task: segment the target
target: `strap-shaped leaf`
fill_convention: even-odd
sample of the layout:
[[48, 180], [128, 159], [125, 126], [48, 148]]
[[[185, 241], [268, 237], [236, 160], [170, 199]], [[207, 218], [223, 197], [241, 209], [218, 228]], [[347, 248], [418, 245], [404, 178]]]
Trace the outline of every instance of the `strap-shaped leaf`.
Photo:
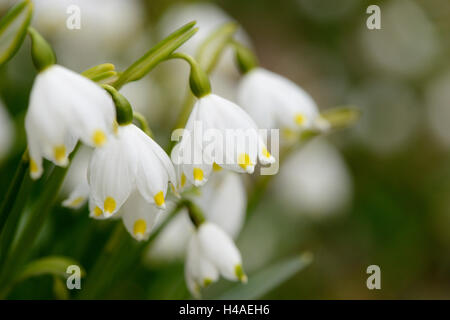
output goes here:
[[149, 72], [158, 64], [166, 59], [178, 48], [185, 42], [191, 38], [198, 30], [197, 28], [192, 29], [196, 22], [190, 22], [177, 30], [161, 41], [151, 49], [143, 56], [134, 63], [126, 70], [120, 74], [119, 79], [112, 85], [118, 90], [126, 83], [138, 80], [145, 76]]
[[5, 16], [0, 21], [0, 67], [12, 58], [21, 46], [27, 33], [27, 30], [31, 20], [33, 8], [31, 1], [27, 0], [21, 2], [9, 10]]
[[69, 292], [67, 288], [66, 284], [60, 277], [56, 276], [54, 276], [53, 279], [53, 292], [55, 296], [56, 299], [61, 300], [68, 300], [69, 298]]
[[304, 253], [304, 254], [279, 262], [260, 271], [253, 275], [249, 276], [247, 284], [238, 284], [228, 291], [216, 298], [218, 299], [227, 300], [243, 300], [256, 299], [260, 298], [293, 276], [312, 262], [312, 254], [308, 253]]
[[31, 262], [27, 265], [24, 268], [17, 277], [16, 282], [22, 281], [29, 278], [46, 274], [49, 274], [66, 278], [66, 277], [70, 275], [66, 273], [68, 266], [75, 265], [80, 266], [81, 276], [85, 276], [85, 272], [77, 261], [66, 257], [54, 256], [49, 256]]
[[196, 56], [198, 62], [200, 66], [205, 72], [209, 73], [213, 70], [225, 48], [230, 42], [238, 27], [237, 23], [231, 22], [224, 24], [210, 34], [207, 39], [203, 42], [199, 48]]

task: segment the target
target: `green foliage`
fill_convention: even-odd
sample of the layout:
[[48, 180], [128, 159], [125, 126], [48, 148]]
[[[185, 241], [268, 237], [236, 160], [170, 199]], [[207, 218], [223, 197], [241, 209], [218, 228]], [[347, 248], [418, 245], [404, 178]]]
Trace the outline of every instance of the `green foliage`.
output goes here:
[[312, 256], [309, 252], [302, 255], [286, 259], [264, 269], [253, 275], [249, 275], [248, 283], [244, 284], [238, 284], [228, 291], [216, 298], [224, 300], [256, 299], [257, 299], [262, 297], [306, 267], [312, 262]]
[[[31, 262], [25, 266], [16, 279], [17, 282], [23, 281], [31, 277], [34, 277], [42, 275], [49, 274], [65, 278], [67, 277], [66, 271], [68, 266], [73, 265], [80, 265], [79, 262], [67, 257], [49, 256]], [[85, 271], [81, 268], [81, 276], [85, 276]]]
[[174, 51], [193, 36], [197, 32], [196, 28], [192, 29], [196, 22], [191, 22], [177, 30], [161, 41], [121, 74], [118, 79], [113, 85], [117, 89], [121, 88], [124, 84], [141, 79], [143, 77], [153, 69], [158, 64], [169, 57]]
[[24, 40], [27, 33], [27, 30], [31, 20], [33, 9], [31, 1], [27, 0], [21, 2], [15, 6], [4, 16], [0, 22], [0, 67], [12, 58], [16, 53]]

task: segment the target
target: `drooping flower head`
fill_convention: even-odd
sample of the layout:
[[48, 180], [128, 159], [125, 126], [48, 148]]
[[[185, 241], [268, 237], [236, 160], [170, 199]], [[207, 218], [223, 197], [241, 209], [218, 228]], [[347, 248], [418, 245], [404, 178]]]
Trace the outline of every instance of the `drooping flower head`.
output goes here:
[[[88, 181], [88, 168], [93, 153], [95, 153], [95, 149], [83, 147], [78, 152], [72, 163], [64, 183], [64, 188], [70, 192], [68, 196], [62, 203], [63, 206], [70, 208], [79, 208], [90, 198], [89, 206], [90, 216], [95, 219], [105, 219], [110, 217], [110, 215], [104, 215], [102, 210], [94, 200]], [[158, 218], [163, 211], [160, 207], [164, 207], [164, 203], [159, 207], [155, 205], [156, 201], [151, 203], [143, 197], [137, 188], [135, 187], [121, 207], [112, 217], [121, 218], [125, 227], [132, 237], [139, 241], [148, 239], [152, 229]], [[160, 190], [165, 190], [164, 184]], [[163, 167], [162, 171], [166, 171]]]
[[[237, 173], [224, 170], [216, 171], [220, 168], [216, 167], [216, 170], [211, 176], [208, 183], [194, 192], [188, 190], [190, 183], [184, 177], [179, 190], [187, 189], [182, 196], [187, 198], [197, 205], [204, 213], [206, 219], [210, 222], [215, 224], [228, 234], [232, 239], [236, 239], [244, 224], [247, 203], [245, 186], [242, 180], [242, 176]], [[165, 227], [155, 240], [152, 245], [149, 252], [149, 261], [163, 261], [178, 260], [184, 258], [189, 238], [195, 231], [186, 209], [182, 209]]]
[[165, 208], [165, 197], [169, 180], [174, 185], [176, 185], [176, 178], [174, 169], [170, 159], [161, 147], [140, 129], [133, 124], [119, 126], [117, 138], [112, 138], [104, 147], [95, 150], [90, 163], [88, 175], [91, 195], [90, 201], [95, 204], [91, 213], [96, 216], [103, 215], [109, 217], [117, 212], [133, 191], [137, 190], [144, 199], [160, 208]]
[[186, 178], [196, 186], [203, 185], [207, 180], [213, 166], [218, 166], [234, 171], [252, 173], [258, 160], [264, 165], [272, 163], [276, 160], [271, 156], [258, 132], [257, 126], [247, 113], [235, 104], [214, 94], [208, 94], [200, 98], [194, 106], [186, 125], [181, 141], [174, 151], [172, 158], [180, 166], [185, 178], [181, 177], [181, 182]]
[[303, 129], [324, 129], [327, 125], [320, 117], [317, 105], [309, 94], [293, 82], [279, 75], [260, 67], [255, 67], [249, 71], [244, 75], [238, 88], [237, 101], [250, 115], [253, 118], [260, 128], [270, 128], [285, 129], [296, 132]]
[[221, 229], [216, 225], [209, 222], [205, 222], [200, 225], [196, 231], [191, 237], [188, 244], [185, 266], [185, 274], [186, 282], [191, 293], [195, 296], [199, 296], [201, 287], [205, 287], [213, 282], [217, 281], [220, 275], [229, 280], [236, 281], [246, 282], [247, 278], [243, 270], [241, 254], [229, 236]]
[[42, 158], [46, 158], [59, 166], [66, 166], [68, 162], [68, 156], [74, 148], [79, 139], [89, 146], [98, 147], [104, 145], [113, 131], [115, 120], [115, 110], [111, 98], [100, 86], [88, 79], [59, 65], [51, 65], [37, 75], [31, 94], [29, 107], [25, 120], [25, 125], [29, 147], [31, 176], [36, 179], [42, 175]]

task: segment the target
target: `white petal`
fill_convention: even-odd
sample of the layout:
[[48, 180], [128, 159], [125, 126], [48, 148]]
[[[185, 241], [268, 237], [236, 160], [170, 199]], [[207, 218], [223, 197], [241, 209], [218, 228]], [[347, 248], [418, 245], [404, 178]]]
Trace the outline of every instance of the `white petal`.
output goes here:
[[231, 238], [221, 229], [212, 223], [206, 222], [201, 225], [198, 230], [198, 234], [199, 244], [204, 255], [210, 261], [219, 269], [221, 274], [226, 278], [230, 280], [237, 280], [246, 281], [246, 278], [242, 270], [242, 261], [240, 253]]
[[[169, 173], [158, 156], [155, 152], [155, 145], [159, 148], [156, 144], [153, 144], [151, 138], [146, 135], [142, 130], [133, 125], [129, 125], [130, 137], [129, 144], [132, 144], [136, 150], [137, 158], [136, 157], [137, 170], [136, 181], [137, 187], [142, 195], [148, 202], [153, 203], [159, 207], [165, 208], [165, 197], [167, 189], [169, 177]], [[175, 173], [172, 165], [170, 163], [171, 169], [171, 173], [175, 182]], [[166, 160], [170, 161], [168, 156]], [[165, 151], [158, 152], [160, 153]]]
[[188, 180], [187, 179], [185, 174], [183, 170], [182, 160], [179, 154], [180, 143], [177, 143], [173, 148], [171, 154], [171, 161], [173, 162], [175, 170], [177, 180], [176, 187], [178, 192], [182, 192], [185, 188], [191, 185], [190, 181]]
[[252, 173], [256, 164], [258, 151], [258, 142], [259, 138], [257, 128], [254, 122], [245, 111], [235, 104], [225, 99], [215, 95], [211, 94], [200, 99], [198, 117], [204, 120], [207, 128], [214, 128], [220, 130], [225, 141], [217, 142], [221, 144], [217, 148], [224, 148], [222, 153], [226, 159], [214, 159], [214, 161], [225, 168], [239, 172], [243, 172]]
[[130, 126], [119, 127], [119, 134], [118, 138], [111, 137], [104, 147], [95, 149], [90, 163], [89, 172], [89, 180], [92, 196], [97, 206], [103, 210], [106, 216], [110, 216], [117, 212], [128, 197], [135, 186], [135, 181], [137, 170], [137, 154], [132, 146], [134, 135]]
[[238, 101], [241, 106], [247, 110], [261, 128], [282, 128], [286, 127], [295, 130], [302, 128], [310, 128], [318, 114], [318, 108], [314, 101], [308, 93], [291, 81], [277, 74], [261, 68], [257, 68], [244, 76], [239, 87], [238, 94]]
[[122, 218], [125, 226], [129, 233], [138, 241], [147, 240], [150, 235], [151, 231], [162, 211], [149, 203], [136, 191], [132, 193], [124, 204], [121, 209], [122, 213]]
[[200, 249], [194, 233], [190, 238], [188, 242], [186, 254], [185, 265], [185, 279], [189, 290], [193, 296], [199, 298], [200, 296], [200, 285], [198, 281], [199, 279], [200, 254]]
[[70, 70], [60, 66], [53, 66], [55, 75], [51, 80], [55, 91], [58, 90], [58, 94], [53, 94], [55, 104], [65, 103], [64, 114], [67, 125], [71, 129], [72, 134], [82, 139], [84, 143], [94, 147], [103, 145], [106, 141], [107, 135], [113, 132], [113, 127], [115, 116], [115, 109], [111, 97], [102, 88], [92, 81]]
[[[202, 287], [205, 287], [212, 283], [217, 281], [219, 277], [219, 272], [216, 266], [215, 266], [205, 257], [200, 248], [198, 241], [197, 234], [195, 234], [190, 238], [190, 243], [188, 249], [191, 252], [192, 256], [191, 258], [195, 258], [199, 260], [196, 263], [196, 267], [198, 268], [195, 273], [197, 283]], [[192, 251], [196, 251], [194, 255]]]
[[41, 150], [37, 134], [33, 126], [30, 122], [26, 120], [25, 125], [27, 136], [28, 144], [28, 148], [30, 159], [30, 174], [33, 179], [37, 179], [41, 176], [43, 172], [42, 161], [42, 157]]
[[[189, 118], [181, 141], [178, 145], [176, 150], [172, 154], [172, 160], [175, 164], [180, 166], [181, 170], [188, 181], [195, 186], [200, 186], [205, 184], [212, 169], [213, 159], [205, 158], [203, 154], [203, 133], [194, 127], [198, 125], [202, 126], [201, 120], [197, 118], [199, 106], [197, 101]], [[180, 184], [184, 185], [183, 180]]]
[[107, 218], [104, 214], [102, 209], [96, 204], [99, 202], [93, 199], [95, 198], [91, 195], [89, 199], [88, 206], [89, 204], [89, 216], [92, 218], [99, 220], [103, 220]]
[[49, 68], [37, 76], [31, 92], [29, 107], [25, 119], [25, 126], [28, 140], [30, 141], [34, 148], [38, 148], [39, 152], [33, 151], [34, 155], [40, 154], [49, 160], [53, 161], [56, 165], [65, 166], [68, 164], [68, 156], [73, 149], [76, 143], [76, 139], [69, 131], [62, 115], [64, 112], [64, 107], [62, 107], [54, 101], [58, 93], [52, 85], [53, 67]]
[[63, 206], [76, 209], [77, 208], [79, 208], [87, 202], [89, 195], [89, 186], [87, 183], [87, 178], [85, 182], [78, 185], [62, 203]]
[[260, 138], [258, 145], [258, 158], [262, 165], [266, 165], [270, 164], [275, 163], [276, 159], [271, 155], [267, 148], [266, 144]]

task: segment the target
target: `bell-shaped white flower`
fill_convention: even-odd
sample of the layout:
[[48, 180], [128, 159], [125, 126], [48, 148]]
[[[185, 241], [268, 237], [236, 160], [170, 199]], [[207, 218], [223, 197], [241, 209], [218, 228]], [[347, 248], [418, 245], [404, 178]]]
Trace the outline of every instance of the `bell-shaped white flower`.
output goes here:
[[322, 129], [327, 129], [327, 123], [320, 117], [317, 105], [309, 94], [293, 82], [279, 75], [265, 69], [258, 67], [245, 74], [242, 79], [239, 86], [237, 96], [237, 101], [250, 115], [255, 121], [260, 128], [270, 129], [275, 128], [290, 130], [294, 132], [304, 129], [309, 129], [313, 128]]
[[[236, 173], [221, 169], [216, 166], [207, 184], [194, 192], [188, 192], [183, 195], [201, 208], [207, 220], [217, 225], [235, 240], [241, 230], [244, 222], [247, 202], [245, 186], [240, 175]], [[188, 216], [187, 210], [183, 209], [183, 211], [173, 218], [157, 237], [151, 247], [148, 255], [149, 262], [160, 261], [181, 260], [185, 254], [188, 241], [194, 230], [194, 228]], [[183, 187], [186, 189], [189, 183], [185, 177]]]
[[132, 124], [119, 126], [117, 138], [111, 138], [103, 148], [95, 149], [90, 163], [88, 175], [91, 197], [91, 215], [109, 217], [118, 211], [133, 191], [137, 190], [142, 197], [149, 203], [153, 204], [160, 208], [165, 208], [165, 198], [168, 182], [176, 185], [175, 171], [171, 160], [161, 147], [140, 129]]
[[207, 94], [199, 99], [194, 106], [186, 125], [181, 141], [172, 154], [172, 158], [175, 164], [181, 166], [181, 170], [189, 181], [196, 186], [203, 185], [207, 180], [214, 163], [226, 169], [241, 172], [253, 173], [258, 158], [262, 165], [273, 163], [275, 159], [271, 156], [258, 132], [257, 126], [247, 113], [235, 104], [214, 94]]
[[185, 270], [186, 281], [189, 289], [194, 296], [199, 296], [199, 289], [208, 285], [213, 282], [217, 281], [220, 275], [229, 280], [246, 282], [247, 278], [243, 270], [241, 256], [233, 241], [223, 230], [213, 223], [205, 222], [199, 226], [195, 233], [190, 238], [187, 251]]
[[59, 65], [52, 65], [38, 74], [32, 89], [28, 111], [25, 119], [25, 123], [30, 155], [30, 173], [33, 178], [39, 178], [42, 173], [42, 158], [45, 158], [60, 166], [66, 166], [68, 162], [68, 156], [74, 148], [79, 138], [86, 144], [95, 147], [104, 145], [109, 134], [113, 131], [115, 120], [115, 109], [111, 97], [100, 87], [90, 80]]

